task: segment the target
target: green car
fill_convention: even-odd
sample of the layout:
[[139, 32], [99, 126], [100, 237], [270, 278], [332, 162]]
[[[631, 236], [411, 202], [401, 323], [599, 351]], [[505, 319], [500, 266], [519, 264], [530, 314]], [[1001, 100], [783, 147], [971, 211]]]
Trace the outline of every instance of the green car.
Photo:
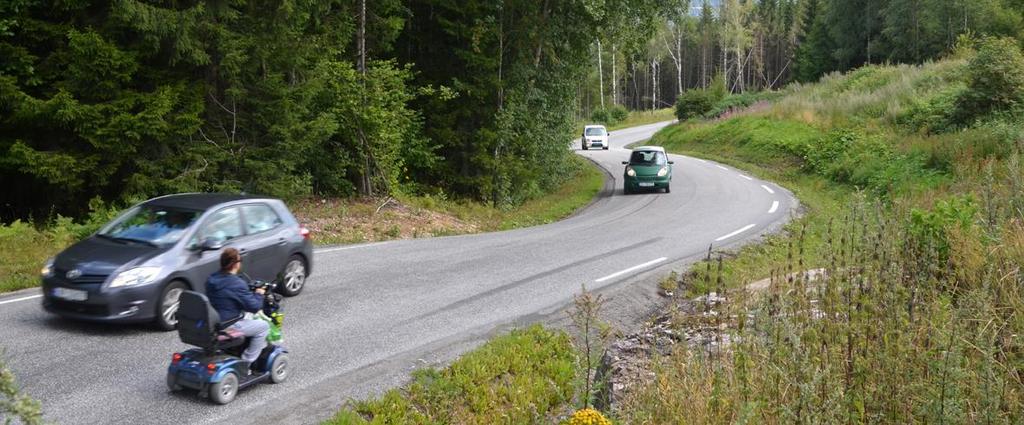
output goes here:
[[655, 146], [634, 147], [629, 160], [621, 163], [626, 165], [623, 178], [624, 182], [624, 192], [628, 194], [647, 189], [664, 189], [665, 193], [669, 193], [672, 176], [672, 167], [673, 161], [669, 161], [663, 147]]

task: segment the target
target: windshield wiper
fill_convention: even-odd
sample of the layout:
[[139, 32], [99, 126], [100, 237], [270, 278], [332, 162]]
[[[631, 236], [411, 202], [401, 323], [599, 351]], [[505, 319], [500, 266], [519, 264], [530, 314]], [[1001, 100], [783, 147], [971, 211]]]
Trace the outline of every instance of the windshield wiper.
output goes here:
[[148, 245], [159, 249], [159, 245], [153, 242], [147, 240], [131, 238], [124, 237], [120, 237], [105, 235], [100, 235], [113, 240], [115, 240]]

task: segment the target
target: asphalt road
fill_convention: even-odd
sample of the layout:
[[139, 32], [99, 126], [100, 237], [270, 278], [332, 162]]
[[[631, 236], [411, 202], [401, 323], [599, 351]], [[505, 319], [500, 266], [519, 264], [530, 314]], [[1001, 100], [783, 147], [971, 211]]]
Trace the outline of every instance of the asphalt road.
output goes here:
[[287, 383], [260, 386], [241, 392], [232, 404], [218, 407], [189, 393], [171, 394], [163, 383], [172, 352], [185, 348], [174, 333], [162, 333], [143, 326], [103, 326], [66, 322], [42, 312], [36, 289], [0, 297], [0, 345], [23, 390], [43, 403], [45, 419], [62, 424], [122, 423], [313, 423], [328, 417], [346, 400], [374, 394], [405, 381], [411, 369], [425, 362], [444, 362], [472, 347], [496, 329], [530, 322], [566, 307], [583, 283], [592, 289], [635, 284], [642, 277], [701, 257], [711, 243], [718, 247], [738, 246], [779, 228], [798, 204], [787, 190], [716, 163], [675, 155], [673, 193], [624, 195], [621, 187], [622, 161], [629, 158], [625, 145], [645, 140], [667, 122], [611, 132], [612, 150], [578, 151], [607, 170], [610, 179], [602, 196], [574, 217], [549, 225], [496, 233], [400, 241], [319, 249], [314, 257], [315, 271], [302, 295], [285, 300], [284, 332], [293, 368]]

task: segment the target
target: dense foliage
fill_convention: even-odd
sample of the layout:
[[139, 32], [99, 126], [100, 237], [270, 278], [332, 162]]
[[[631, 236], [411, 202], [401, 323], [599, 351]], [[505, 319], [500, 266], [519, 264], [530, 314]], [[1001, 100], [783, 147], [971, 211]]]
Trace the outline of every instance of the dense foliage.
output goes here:
[[498, 2], [320, 0], [300, 2], [289, 0], [199, 1], [133, 0], [74, 1], [16, 0], [0, 4], [0, 177], [9, 185], [0, 197], [2, 220], [85, 213], [89, 199], [115, 201], [181, 191], [243, 191], [282, 196], [371, 194], [399, 190], [428, 192], [442, 190], [503, 205], [516, 204], [549, 190], [571, 176], [557, 172], [569, 153], [564, 149], [572, 118], [574, 85], [586, 67], [587, 47], [600, 23], [641, 19], [651, 9], [634, 7], [642, 2], [584, 0], [561, 2], [523, 0]]

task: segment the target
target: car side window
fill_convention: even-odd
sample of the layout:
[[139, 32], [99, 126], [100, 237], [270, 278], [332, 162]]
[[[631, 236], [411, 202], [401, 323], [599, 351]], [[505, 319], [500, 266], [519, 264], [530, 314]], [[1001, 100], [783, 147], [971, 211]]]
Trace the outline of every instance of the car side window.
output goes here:
[[235, 207], [229, 207], [217, 211], [206, 220], [198, 232], [193, 240], [193, 244], [197, 244], [210, 238], [222, 243], [226, 242], [244, 235], [239, 209]]
[[274, 228], [283, 223], [283, 222], [274, 210], [266, 204], [253, 204], [249, 205], [245, 205], [241, 207], [245, 220], [247, 234], [253, 234], [263, 232]]

